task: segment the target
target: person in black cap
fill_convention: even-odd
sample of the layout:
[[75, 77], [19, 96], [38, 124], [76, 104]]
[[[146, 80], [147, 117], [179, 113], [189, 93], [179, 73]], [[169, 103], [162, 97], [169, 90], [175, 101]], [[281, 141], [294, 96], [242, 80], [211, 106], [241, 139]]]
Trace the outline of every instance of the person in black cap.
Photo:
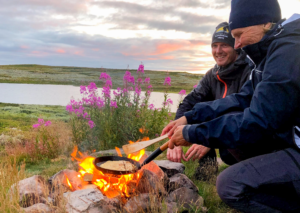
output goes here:
[[[212, 54], [216, 63], [214, 67], [208, 71], [198, 84], [196, 88], [184, 98], [177, 111], [175, 119], [182, 117], [184, 113], [192, 109], [196, 103], [215, 100], [226, 97], [228, 95], [239, 92], [242, 86], [249, 77], [251, 71], [246, 59], [246, 54], [242, 51], [238, 51], [234, 50], [234, 39], [231, 35], [227, 21], [218, 25], [214, 33], [213, 33], [211, 46], [212, 50]], [[207, 180], [211, 178], [211, 175], [216, 173], [218, 167], [215, 149], [211, 149], [200, 145], [194, 144], [186, 153], [186, 155], [183, 154], [183, 149], [179, 146], [172, 150], [168, 148], [167, 157], [170, 161], [179, 162], [182, 160], [187, 161], [193, 158], [193, 160], [199, 160], [199, 166], [196, 171], [196, 178], [203, 180]], [[219, 151], [221, 159], [227, 164], [231, 165], [237, 162], [235, 158], [225, 149], [220, 149]]]
[[230, 149], [241, 150], [242, 161], [226, 169], [217, 178], [217, 190], [221, 199], [230, 206], [243, 212], [300, 212], [300, 82], [300, 14], [295, 14], [287, 20], [281, 18], [280, 8], [277, 0], [232, 0], [229, 24], [232, 34], [235, 39], [235, 48], [241, 48], [246, 52], [253, 62], [254, 66], [250, 76], [250, 80], [246, 82], [240, 92], [215, 101], [196, 104], [192, 110], [184, 114], [182, 118], [168, 125], [169, 136], [173, 136], [169, 142], [169, 148], [173, 149], [174, 145], [186, 146], [192, 144], [201, 144], [207, 147], [216, 148], [221, 147]]

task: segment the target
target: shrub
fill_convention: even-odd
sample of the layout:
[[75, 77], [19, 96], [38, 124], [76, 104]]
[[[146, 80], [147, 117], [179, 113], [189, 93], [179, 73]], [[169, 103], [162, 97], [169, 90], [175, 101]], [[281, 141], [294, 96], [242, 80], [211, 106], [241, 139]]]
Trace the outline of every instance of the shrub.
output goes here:
[[124, 88], [119, 88], [112, 92], [112, 79], [107, 73], [102, 72], [99, 79], [103, 81], [104, 85], [101, 91], [101, 95], [98, 94], [96, 84], [92, 82], [88, 86], [80, 85], [80, 91], [82, 95], [82, 99], [77, 101], [72, 99], [65, 109], [72, 114], [70, 122], [72, 130], [73, 140], [82, 150], [94, 150], [114, 148], [116, 146], [120, 146], [127, 143], [130, 139], [135, 141], [142, 137], [146, 136], [151, 138], [159, 136], [162, 129], [169, 121], [171, 117], [169, 106], [174, 103], [168, 97], [168, 89], [171, 84], [171, 78], [166, 76], [165, 83], [165, 90], [163, 106], [158, 108], [148, 102], [152, 91], [152, 86], [148, 77], [144, 77], [144, 66], [140, 65], [137, 71], [138, 75], [137, 79], [127, 70], [123, 78]]

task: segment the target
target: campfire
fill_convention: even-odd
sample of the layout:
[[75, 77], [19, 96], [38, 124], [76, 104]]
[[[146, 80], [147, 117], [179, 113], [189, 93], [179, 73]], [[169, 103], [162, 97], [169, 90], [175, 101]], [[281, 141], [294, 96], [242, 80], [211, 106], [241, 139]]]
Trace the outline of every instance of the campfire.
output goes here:
[[[103, 194], [109, 198], [120, 196], [123, 198], [129, 198], [134, 193], [136, 185], [140, 178], [141, 170], [133, 174], [121, 175], [104, 174], [100, 171], [96, 169], [93, 163], [95, 157], [88, 156], [80, 152], [76, 146], [71, 155], [73, 161], [77, 161], [79, 164], [79, 173], [78, 177], [82, 180], [84, 184], [93, 184], [97, 186]], [[137, 161], [141, 160], [145, 153], [145, 150], [142, 150], [133, 154], [128, 154], [127, 158]], [[72, 191], [80, 189], [73, 186], [66, 175], [66, 181]], [[121, 151], [117, 146], [115, 148], [119, 156], [122, 157]], [[140, 141], [146, 141], [150, 138], [146, 137]], [[129, 141], [130, 144], [135, 142]]]

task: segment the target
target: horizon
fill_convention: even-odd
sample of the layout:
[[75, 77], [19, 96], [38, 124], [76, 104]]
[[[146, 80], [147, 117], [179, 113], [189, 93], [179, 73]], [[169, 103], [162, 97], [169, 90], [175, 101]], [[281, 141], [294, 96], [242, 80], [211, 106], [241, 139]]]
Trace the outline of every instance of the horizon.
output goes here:
[[[0, 46], [0, 65], [37, 64], [49, 66], [63, 66], [117, 69], [126, 69], [128, 65], [131, 70], [137, 69], [141, 61], [145, 66], [145, 70], [177, 72], [185, 72], [195, 74], [199, 73], [203, 74], [214, 66], [215, 62], [211, 54], [211, 36], [216, 26], [221, 22], [228, 21], [230, 9], [230, 0], [177, 0], [160, 2], [156, 0], [145, 0], [138, 3], [132, 0], [109, 1], [97, 0], [52, 0], [47, 2], [30, 0], [0, 0], [1, 5], [0, 12], [1, 21], [0, 28], [1, 35]], [[283, 18], [288, 18], [300, 8], [300, 0], [289, 0], [289, 2], [279, 0]]]

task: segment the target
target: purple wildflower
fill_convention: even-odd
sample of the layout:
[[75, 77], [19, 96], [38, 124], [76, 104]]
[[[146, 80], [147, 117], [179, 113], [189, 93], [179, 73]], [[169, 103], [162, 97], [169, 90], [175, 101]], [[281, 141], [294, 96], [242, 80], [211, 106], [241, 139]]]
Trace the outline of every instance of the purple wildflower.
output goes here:
[[171, 78], [170, 77], [166, 77], [164, 83], [165, 86], [166, 84], [170, 86], [171, 86]]
[[44, 124], [44, 120], [42, 118], [38, 118], [38, 123], [40, 124]]
[[86, 86], [82, 85], [80, 87], [80, 91], [81, 95], [82, 93], [86, 94], [87, 93], [86, 88]]
[[106, 86], [112, 88], [112, 81], [111, 80], [107, 80], [105, 84]]
[[152, 85], [148, 85], [148, 87], [146, 88], [151, 89], [152, 87]]
[[104, 71], [102, 74], [101, 72], [99, 79], [106, 79], [107, 80], [112, 78], [106, 73]]
[[106, 98], [110, 98], [110, 89], [111, 88], [107, 87], [104, 86], [102, 90], [102, 92]]
[[67, 105], [66, 107], [66, 111], [73, 112], [73, 106], [71, 105]]
[[38, 128], [40, 126], [39, 122], [38, 124], [35, 124], [31, 127], [35, 128]]
[[117, 103], [116, 101], [111, 101], [111, 102], [110, 106], [116, 108], [118, 108]]
[[154, 107], [154, 104], [150, 104], [149, 107], [149, 109], [152, 109], [150, 110], [154, 109], [155, 105]]
[[97, 87], [95, 83], [93, 82], [91, 82], [87, 87], [88, 91], [91, 93], [95, 92], [97, 89]]
[[140, 85], [141, 84], [143, 83], [143, 79], [142, 78], [138, 78], [137, 81]]
[[137, 72], [137, 73], [140, 72], [144, 74], [144, 65], [142, 64], [140, 65], [139, 66]]
[[53, 123], [50, 121], [46, 121], [44, 125], [45, 126], [49, 126]]
[[150, 78], [148, 77], [146, 77], [144, 81], [147, 85], [148, 84], [150, 83]]
[[141, 88], [137, 87], [135, 87], [135, 92], [139, 97], [141, 93]]
[[89, 119], [88, 124], [90, 127], [91, 128], [95, 127], [95, 123], [91, 120], [90, 121]]
[[186, 90], [182, 90], [178, 93], [181, 95], [186, 95]]
[[197, 84], [193, 86], [193, 88], [197, 88]]

